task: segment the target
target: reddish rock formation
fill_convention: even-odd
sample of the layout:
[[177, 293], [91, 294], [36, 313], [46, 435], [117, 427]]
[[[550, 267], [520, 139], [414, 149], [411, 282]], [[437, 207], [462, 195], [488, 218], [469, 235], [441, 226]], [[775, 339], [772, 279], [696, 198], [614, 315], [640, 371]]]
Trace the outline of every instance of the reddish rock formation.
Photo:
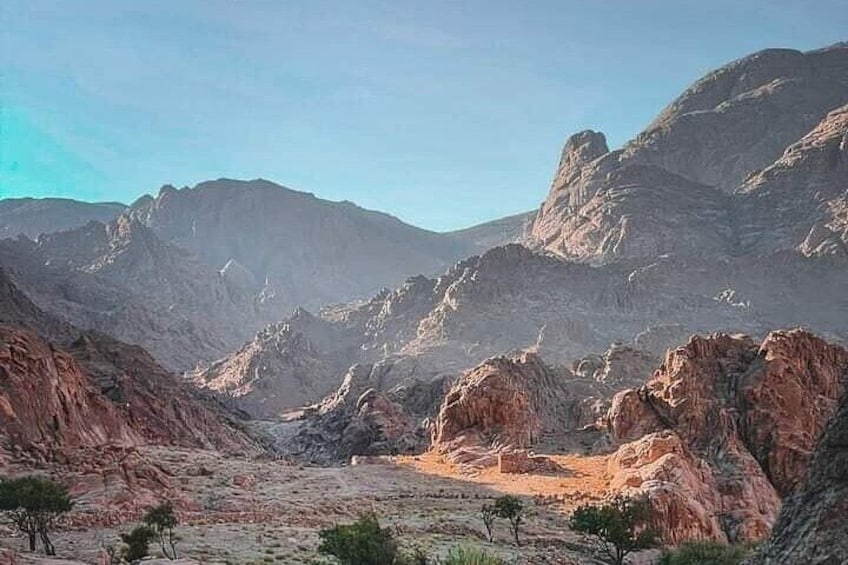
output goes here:
[[848, 562], [848, 448], [848, 392], [842, 396], [837, 412], [831, 420], [818, 446], [807, 477], [803, 485], [786, 500], [769, 540], [760, 547], [756, 555], [749, 561], [749, 565], [806, 565], [812, 563], [823, 565], [836, 565]]
[[33, 447], [44, 453], [56, 448], [67, 449], [97, 446], [109, 443], [132, 445], [141, 442], [141, 435], [126, 424], [115, 405], [100, 394], [100, 390], [89, 379], [72, 356], [55, 348], [31, 332], [0, 325], [0, 428], [6, 440], [16, 447]]
[[608, 400], [617, 389], [609, 383], [599, 382], [592, 376], [583, 376], [548, 366], [534, 353], [522, 352], [509, 356], [490, 359], [459, 377], [445, 397], [433, 427], [432, 448], [459, 462], [475, 461], [482, 466], [496, 463], [490, 453], [520, 450], [533, 446], [556, 450], [581, 445], [585, 447], [584, 441], [592, 441], [591, 430], [583, 437], [578, 432], [585, 427], [590, 426], [607, 410]]
[[[8, 308], [3, 317], [16, 325], [0, 325], [0, 434], [4, 444], [21, 456], [28, 452], [40, 454], [39, 458], [49, 461], [72, 457], [73, 450], [113, 446], [124, 447], [147, 443], [241, 451], [256, 449], [250, 439], [238, 429], [235, 419], [213, 400], [161, 368], [146, 351], [99, 334], [80, 331], [53, 318], [39, 309], [9, 281], [4, 281], [0, 303]], [[29, 325], [49, 331], [66, 342], [59, 346], [29, 329]]]
[[524, 474], [528, 473], [541, 474], [554, 474], [564, 471], [555, 461], [548, 457], [533, 454], [525, 450], [514, 450], [503, 452], [498, 454], [497, 459], [498, 472], [505, 474]]
[[759, 347], [749, 337], [718, 334], [706, 338], [695, 336], [684, 346], [670, 351], [654, 378], [639, 390], [618, 393], [608, 416], [613, 439], [628, 442], [610, 460], [610, 470], [614, 485], [625, 490], [648, 491], [658, 516], [658, 527], [669, 541], [697, 538], [725, 541], [748, 541], [764, 539], [779, 510], [780, 498], [790, 493], [805, 474], [813, 450], [848, 378], [848, 352], [802, 330], [772, 332]]

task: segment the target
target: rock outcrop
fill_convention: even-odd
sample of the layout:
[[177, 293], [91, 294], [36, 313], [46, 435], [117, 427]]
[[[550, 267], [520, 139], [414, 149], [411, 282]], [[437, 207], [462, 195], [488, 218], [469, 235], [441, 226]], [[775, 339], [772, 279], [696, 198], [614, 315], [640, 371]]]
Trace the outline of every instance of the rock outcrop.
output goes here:
[[117, 406], [102, 395], [95, 383], [90, 380], [73, 356], [55, 348], [32, 332], [0, 324], [0, 427], [5, 442], [12, 449], [38, 449], [43, 455], [56, 448], [69, 449], [83, 446], [90, 447], [110, 443], [133, 446], [141, 441], [141, 435], [131, 428], [119, 415]]
[[807, 476], [802, 486], [786, 500], [770, 537], [758, 550], [754, 557], [747, 562], [751, 565], [783, 564], [788, 565], [833, 565], [848, 562], [848, 524], [844, 518], [848, 513], [848, 430], [848, 394], [843, 394], [838, 408], [818, 445]]
[[339, 389], [316, 405], [307, 407], [293, 419], [265, 430], [274, 438], [275, 449], [280, 456], [320, 464], [328, 464], [348, 461], [355, 457], [362, 461], [371, 456], [419, 453], [427, 450], [430, 424], [446, 391], [448, 378], [444, 376], [428, 380], [413, 380], [387, 389], [382, 382], [391, 369], [386, 362], [375, 365], [355, 365], [348, 370]]
[[[493, 358], [466, 372], [455, 382], [444, 398], [433, 426], [432, 449], [459, 463], [494, 464], [494, 459], [487, 455], [498, 452], [519, 453], [507, 457], [519, 457], [522, 451], [532, 447], [543, 448], [548, 452], [589, 446], [597, 438], [590, 430], [609, 406], [609, 400], [616, 391], [645, 378], [645, 374], [635, 374], [628, 380], [604, 382], [548, 366], [535, 353], [521, 352], [510, 356]], [[586, 431], [585, 437], [581, 437], [581, 431]]]
[[[154, 444], [205, 448], [245, 452], [258, 450], [242, 430], [235, 416], [212, 399], [164, 370], [141, 348], [124, 344], [104, 335], [82, 331], [59, 321], [50, 321], [50, 316], [37, 308], [7, 279], [3, 286], [15, 299], [16, 315], [7, 315], [8, 301], [0, 301], [3, 311], [0, 317], [0, 366], [0, 444], [10, 457], [44, 463], [68, 463], [78, 450], [115, 448], [120, 451], [142, 444]], [[38, 329], [62, 328], [54, 334], [56, 342], [37, 334]]]
[[624, 443], [609, 462], [614, 487], [627, 491], [647, 492], [656, 511], [657, 525], [667, 541], [678, 542], [687, 539], [711, 539], [721, 541], [758, 541], [767, 536], [779, 510], [781, 498], [792, 493], [803, 478], [817, 442], [848, 379], [848, 351], [801, 330], [771, 332], [759, 347], [747, 336], [717, 334], [706, 338], [695, 336], [684, 346], [670, 351], [651, 381], [639, 389], [618, 393], [609, 412], [609, 428], [614, 440]]

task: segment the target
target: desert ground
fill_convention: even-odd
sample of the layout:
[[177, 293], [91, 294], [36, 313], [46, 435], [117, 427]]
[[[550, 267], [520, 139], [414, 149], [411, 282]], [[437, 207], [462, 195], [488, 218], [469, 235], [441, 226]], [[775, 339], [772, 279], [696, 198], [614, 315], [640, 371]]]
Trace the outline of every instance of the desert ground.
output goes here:
[[[212, 564], [240, 564], [263, 563], [296, 564], [309, 563], [317, 558], [318, 530], [331, 525], [351, 521], [364, 512], [374, 511], [385, 525], [391, 527], [406, 548], [420, 547], [430, 555], [442, 555], [456, 545], [484, 546], [516, 563], [565, 564], [587, 562], [584, 542], [567, 528], [568, 511], [579, 503], [601, 499], [606, 488], [605, 457], [552, 456], [563, 471], [549, 476], [500, 474], [495, 467], [480, 471], [454, 466], [435, 454], [373, 459], [364, 464], [333, 468], [307, 467], [267, 459], [227, 457], [212, 451], [147, 448], [141, 453], [161, 471], [180, 511], [179, 545], [181, 557]], [[134, 493], [123, 484], [112, 484], [93, 474], [72, 474], [64, 478], [76, 486], [77, 505], [55, 538], [59, 557], [89, 563], [102, 563], [107, 545], [117, 543], [121, 532], [129, 531], [140, 516], [145, 500], [153, 501], [150, 491]], [[479, 514], [480, 506], [505, 492], [523, 497], [527, 511], [520, 548], [513, 545], [506, 521], [497, 522], [494, 544], [487, 543]], [[9, 563], [28, 563], [24, 539], [4, 525], [0, 542]], [[126, 510], [118, 513], [104, 511], [117, 503]]]

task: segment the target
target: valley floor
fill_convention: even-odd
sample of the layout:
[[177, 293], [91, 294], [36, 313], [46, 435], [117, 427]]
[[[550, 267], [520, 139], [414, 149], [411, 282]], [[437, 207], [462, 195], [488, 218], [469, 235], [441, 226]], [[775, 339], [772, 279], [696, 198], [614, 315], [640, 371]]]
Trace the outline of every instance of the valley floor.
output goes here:
[[[363, 512], [374, 511], [386, 526], [391, 526], [405, 547], [422, 547], [429, 555], [442, 554], [455, 545], [482, 546], [520, 563], [561, 564], [587, 562], [580, 538], [566, 528], [567, 512], [581, 502], [600, 499], [606, 487], [604, 457], [554, 456], [564, 471], [554, 476], [499, 474], [495, 468], [470, 474], [441, 460], [436, 454], [389, 459], [353, 466], [325, 468], [295, 466], [276, 461], [224, 456], [210, 451], [145, 448], [141, 454], [165, 476], [165, 489], [180, 509], [179, 548], [182, 555], [202, 563], [231, 564], [263, 563], [306, 564], [317, 556], [318, 530], [331, 525], [351, 521]], [[143, 501], [150, 500], [151, 492], [135, 492], [120, 484], [109, 484], [98, 476], [80, 473], [62, 476], [76, 486], [77, 505], [64, 529], [55, 535], [58, 555], [88, 563], [102, 563], [104, 546], [117, 543], [119, 533], [129, 531], [140, 515]], [[496, 543], [486, 543], [478, 510], [482, 505], [505, 492], [526, 497], [528, 513], [520, 549], [511, 544], [506, 522], [496, 524]], [[23, 539], [5, 526], [0, 526], [0, 547], [6, 548], [6, 560], [19, 551], [16, 563], [27, 563]]]

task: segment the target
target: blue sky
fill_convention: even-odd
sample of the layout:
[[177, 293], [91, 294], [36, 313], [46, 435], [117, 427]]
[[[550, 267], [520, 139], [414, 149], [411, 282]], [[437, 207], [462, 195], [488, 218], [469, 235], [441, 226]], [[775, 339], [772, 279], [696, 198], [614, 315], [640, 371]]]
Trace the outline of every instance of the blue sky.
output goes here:
[[633, 0], [539, 1], [357, 1], [84, 0], [2, 0], [0, 10], [0, 196], [56, 196], [128, 202], [167, 183], [182, 186], [217, 177], [264, 178], [332, 200], [350, 200], [434, 230], [453, 229], [536, 207], [546, 194], [562, 143], [568, 134], [588, 127], [604, 131], [613, 147], [621, 144], [644, 127], [665, 104], [706, 71], [753, 51], [773, 46], [809, 49], [848, 39], [848, 9], [843, 1], [637, 1]]

